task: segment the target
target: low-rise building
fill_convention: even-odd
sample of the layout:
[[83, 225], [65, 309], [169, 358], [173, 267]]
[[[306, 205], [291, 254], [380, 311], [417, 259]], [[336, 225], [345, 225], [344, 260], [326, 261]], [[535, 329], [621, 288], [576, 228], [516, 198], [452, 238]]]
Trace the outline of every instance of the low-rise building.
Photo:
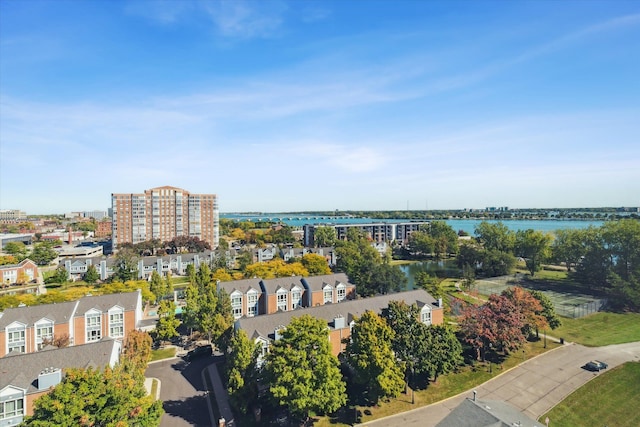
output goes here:
[[25, 259], [17, 264], [0, 265], [0, 283], [2, 288], [17, 284], [24, 284], [37, 281], [38, 275], [38, 267], [34, 262], [28, 259]]
[[0, 313], [0, 358], [13, 352], [22, 353], [31, 353], [41, 351], [46, 343], [57, 338], [67, 338], [70, 346], [100, 341], [105, 337], [124, 341], [132, 330], [137, 330], [143, 317], [141, 292], [135, 292], [111, 294], [98, 296], [86, 296], [77, 301], [11, 308], [6, 309]]

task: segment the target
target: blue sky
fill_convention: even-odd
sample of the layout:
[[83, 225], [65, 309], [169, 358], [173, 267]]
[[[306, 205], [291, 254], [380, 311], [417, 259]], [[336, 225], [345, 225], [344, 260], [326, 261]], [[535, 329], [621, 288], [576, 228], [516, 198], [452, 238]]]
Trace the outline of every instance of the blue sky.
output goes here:
[[20, 209], [33, 214], [109, 208], [111, 193], [133, 193], [168, 184], [196, 193], [218, 193], [221, 211], [382, 210], [480, 208], [488, 206], [531, 207], [640, 206], [640, 3], [636, 1], [302, 1], [29, 1], [3, 0], [0, 4], [0, 209]]

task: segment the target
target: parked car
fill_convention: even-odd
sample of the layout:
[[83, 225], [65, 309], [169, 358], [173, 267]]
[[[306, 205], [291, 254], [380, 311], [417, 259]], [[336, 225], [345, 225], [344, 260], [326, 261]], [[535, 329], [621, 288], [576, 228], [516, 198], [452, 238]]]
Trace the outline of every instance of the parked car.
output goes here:
[[211, 345], [207, 345], [205, 346], [199, 346], [188, 352], [184, 357], [185, 360], [190, 361], [200, 357], [211, 356], [212, 354], [212, 349]]
[[599, 372], [599, 371], [607, 368], [608, 366], [607, 364], [601, 361], [596, 360], [592, 360], [583, 366], [583, 368], [590, 371]]

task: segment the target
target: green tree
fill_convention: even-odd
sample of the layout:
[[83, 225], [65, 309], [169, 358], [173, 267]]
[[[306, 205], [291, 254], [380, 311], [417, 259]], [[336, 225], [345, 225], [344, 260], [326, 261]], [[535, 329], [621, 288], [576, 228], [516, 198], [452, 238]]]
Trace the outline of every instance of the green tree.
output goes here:
[[27, 248], [23, 242], [17, 241], [13, 242], [9, 241], [11, 242], [6, 243], [2, 250], [6, 253], [16, 257], [20, 263], [27, 255]]
[[337, 240], [337, 234], [335, 228], [330, 226], [320, 226], [315, 228], [314, 233], [314, 243], [315, 247], [329, 247], [334, 246]]
[[180, 321], [176, 318], [175, 311], [176, 307], [174, 302], [169, 300], [162, 300], [158, 308], [158, 313], [159, 317], [156, 328], [156, 334], [160, 340], [169, 340], [174, 337], [179, 336], [177, 329], [180, 323]]
[[463, 289], [468, 290], [472, 289], [476, 279], [475, 268], [468, 264], [464, 264], [462, 271], [462, 285]]
[[191, 285], [197, 285], [197, 278], [195, 266], [192, 264], [188, 264], [185, 271]]
[[[382, 265], [382, 260], [378, 252], [371, 245], [370, 241], [365, 237], [363, 233], [356, 229], [349, 229], [347, 235], [347, 241], [336, 242], [337, 270], [347, 274], [351, 282], [357, 285], [356, 290], [360, 296], [368, 296], [373, 295], [379, 292], [380, 284], [380, 278], [375, 277], [374, 272], [378, 265]], [[392, 270], [384, 268], [377, 272], [382, 274], [395, 275]], [[395, 283], [388, 284], [395, 287]]]
[[429, 294], [435, 298], [440, 298], [444, 296], [444, 292], [442, 289], [441, 284], [442, 280], [426, 271], [420, 271], [415, 274], [414, 279], [414, 283], [416, 288], [421, 288], [427, 291]]
[[128, 335], [120, 358], [121, 362], [121, 365], [127, 372], [136, 373], [143, 375], [148, 363], [151, 359], [152, 339], [148, 332], [136, 330], [131, 330]]
[[579, 263], [586, 252], [586, 248], [584, 244], [586, 234], [592, 231], [587, 230], [577, 229], [573, 230], [569, 229], [561, 229], [555, 231], [555, 238], [552, 245], [552, 255], [555, 261], [564, 263], [570, 273]]
[[331, 353], [326, 322], [306, 315], [293, 319], [285, 329], [281, 331], [281, 338], [273, 342], [265, 362], [265, 379], [270, 392], [278, 404], [286, 406], [292, 414], [306, 420], [311, 410], [317, 413], [333, 413], [346, 403], [346, 387], [339, 369], [339, 361]]
[[244, 272], [246, 270], [247, 266], [251, 264], [253, 261], [252, 255], [250, 251], [246, 250], [242, 250], [236, 259], [237, 259], [238, 268], [239, 270]]
[[301, 260], [302, 265], [305, 267], [309, 274], [313, 276], [318, 275], [323, 275], [330, 274], [331, 270], [325, 257], [319, 254], [310, 253], [303, 256]]
[[516, 254], [524, 258], [527, 268], [533, 277], [535, 272], [540, 270], [542, 262], [546, 261], [550, 256], [550, 247], [552, 239], [551, 235], [532, 229], [520, 230], [516, 233]]
[[86, 370], [78, 369], [66, 370], [64, 380], [50, 392], [35, 400], [33, 416], [27, 417], [23, 425], [30, 427], [76, 426], [98, 426], [111, 427], [158, 426], [163, 412], [161, 401], [154, 401], [153, 397], [147, 395], [144, 385], [143, 375], [132, 375], [119, 367], [112, 369], [107, 367], [102, 371], [90, 368]]
[[47, 265], [58, 257], [58, 253], [54, 250], [52, 242], [41, 242], [34, 244], [33, 250], [29, 256], [29, 258], [39, 265]]
[[232, 335], [230, 345], [231, 350], [228, 356], [226, 365], [228, 381], [227, 386], [230, 402], [233, 408], [243, 414], [247, 414], [250, 408], [257, 400], [258, 395], [257, 376], [257, 359], [260, 349], [254, 342], [249, 339], [243, 330], [237, 330]]
[[380, 316], [371, 311], [366, 311], [361, 317], [355, 319], [350, 339], [345, 350], [347, 363], [352, 367], [355, 373], [355, 381], [365, 387], [367, 391], [367, 399], [374, 404], [383, 399], [397, 397], [404, 388], [404, 380], [405, 364], [395, 357], [392, 347], [392, 342], [395, 337], [393, 330]]
[[536, 290], [530, 290], [531, 295], [538, 300], [541, 306], [541, 309], [538, 313], [546, 319], [547, 323], [552, 330], [557, 328], [557, 327], [561, 326], [561, 321], [559, 317], [555, 312], [555, 308], [552, 302], [542, 291]]
[[99, 279], [99, 274], [96, 269], [94, 265], [93, 264], [88, 266], [84, 276], [84, 281], [90, 284], [95, 284]]
[[150, 286], [150, 290], [153, 294], [156, 302], [159, 301], [167, 294], [166, 289], [166, 283], [161, 276], [156, 270], [153, 270], [151, 277]]
[[435, 242], [433, 238], [427, 233], [422, 231], [417, 231], [412, 233], [409, 237], [408, 245], [407, 247], [410, 254], [415, 257], [425, 257], [430, 255], [434, 252], [435, 246]]
[[475, 235], [484, 248], [488, 250], [496, 250], [502, 252], [511, 253], [514, 251], [516, 239], [515, 233], [500, 221], [495, 222], [481, 221], [475, 228]]
[[434, 242], [434, 254], [437, 259], [441, 259], [445, 255], [456, 253], [458, 252], [458, 236], [454, 229], [445, 222], [443, 221], [432, 221], [428, 227], [428, 233]]
[[54, 274], [51, 278], [51, 280], [55, 283], [63, 284], [67, 282], [69, 279], [69, 274], [65, 268], [65, 267], [61, 265], [56, 269]]
[[429, 343], [426, 347], [427, 352], [426, 359], [430, 361], [431, 374], [434, 382], [437, 382], [438, 377], [454, 370], [464, 362], [462, 354], [462, 346], [451, 327], [444, 325], [433, 325], [426, 328], [428, 337], [424, 340]]
[[116, 255], [114, 265], [114, 274], [111, 278], [124, 282], [137, 279], [138, 274], [137, 267], [137, 256], [133, 250], [124, 248], [126, 249], [120, 249]]

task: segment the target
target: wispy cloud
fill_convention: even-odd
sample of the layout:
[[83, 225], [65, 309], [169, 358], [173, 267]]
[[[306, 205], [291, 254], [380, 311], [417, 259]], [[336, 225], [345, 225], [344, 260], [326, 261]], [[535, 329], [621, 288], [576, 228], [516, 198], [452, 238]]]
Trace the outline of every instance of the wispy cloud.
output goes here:
[[221, 35], [228, 37], [245, 39], [259, 37], [272, 37], [279, 31], [284, 20], [283, 15], [287, 8], [286, 3], [276, 0], [265, 2], [238, 0], [221, 0], [216, 2], [206, 1], [200, 3], [207, 12]]

